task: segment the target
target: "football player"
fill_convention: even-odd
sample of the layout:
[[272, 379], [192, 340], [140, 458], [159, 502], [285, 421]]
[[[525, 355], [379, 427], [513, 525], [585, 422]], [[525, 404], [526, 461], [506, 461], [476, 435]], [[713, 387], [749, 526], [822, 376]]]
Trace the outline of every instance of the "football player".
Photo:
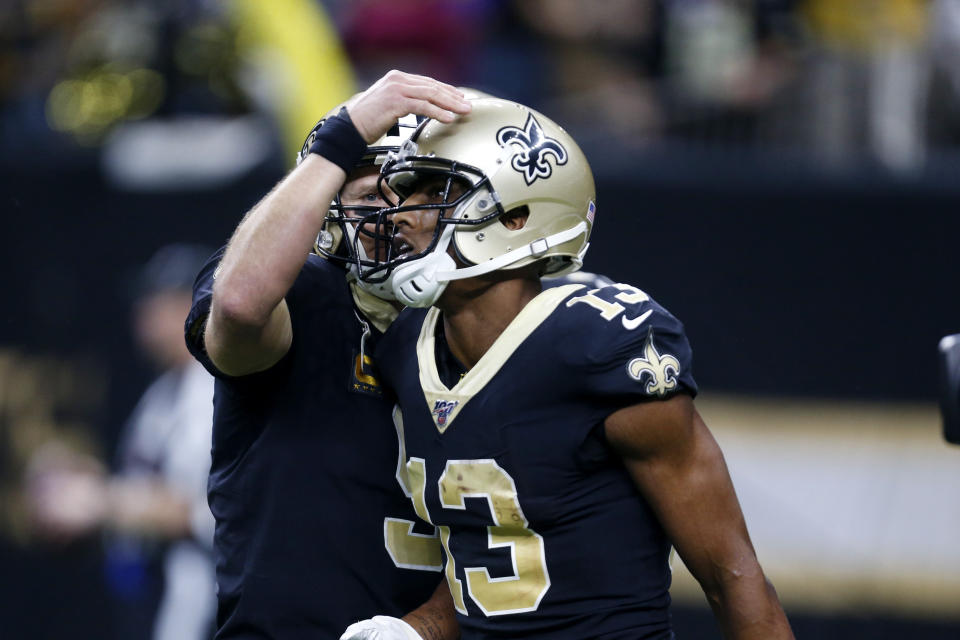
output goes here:
[[[432, 528], [418, 523], [396, 475], [399, 454], [395, 427], [370, 359], [370, 346], [391, 318], [392, 306], [367, 294], [354, 277], [377, 255], [375, 231], [353, 223], [363, 208], [384, 206], [377, 189], [378, 162], [397, 142], [398, 117], [411, 112], [446, 122], [470, 109], [457, 89], [427, 78], [392, 71], [311, 132], [297, 167], [245, 216], [227, 246], [206, 263], [196, 282], [185, 334], [191, 351], [216, 378], [209, 501], [216, 520], [215, 546], [218, 588], [217, 638], [335, 638], [352, 622], [380, 613], [390, 614], [374, 624], [431, 640], [456, 637], [457, 631], [441, 569], [440, 543]], [[310, 253], [314, 237], [321, 256]]]
[[383, 167], [381, 177], [403, 202], [387, 212], [396, 232], [388, 258], [364, 277], [390, 283], [397, 299], [409, 306], [388, 329], [376, 356], [384, 381], [399, 397], [398, 427], [406, 460], [404, 481], [419, 517], [438, 527], [445, 554], [445, 572], [464, 640], [476, 638], [671, 638], [668, 555], [672, 544], [701, 585], [727, 638], [792, 638], [792, 633], [775, 591], [759, 566], [721, 451], [693, 404], [697, 389], [691, 370], [691, 351], [682, 324], [641, 289], [623, 283], [592, 288], [575, 283], [542, 290], [540, 278], [573, 272], [581, 265], [596, 214], [594, 182], [584, 155], [567, 133], [544, 115], [516, 103], [489, 98], [473, 100], [470, 114], [450, 122], [426, 120]]

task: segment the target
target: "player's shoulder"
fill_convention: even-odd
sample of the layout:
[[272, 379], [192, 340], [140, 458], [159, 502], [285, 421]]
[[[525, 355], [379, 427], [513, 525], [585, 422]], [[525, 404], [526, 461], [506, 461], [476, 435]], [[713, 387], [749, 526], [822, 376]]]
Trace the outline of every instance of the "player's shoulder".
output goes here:
[[561, 345], [562, 358], [585, 387], [623, 390], [628, 393], [635, 385], [649, 396], [665, 397], [681, 388], [696, 394], [696, 385], [692, 376], [692, 351], [683, 325], [676, 317], [644, 291], [633, 285], [614, 283], [593, 289], [582, 287], [572, 289], [564, 298], [551, 318], [552, 327], [546, 333], [552, 344]]
[[374, 360], [386, 380], [396, 383], [394, 376], [400, 376], [404, 369], [417, 361], [415, 354], [423, 325], [429, 310], [422, 308], [413, 308], [409, 307], [402, 310], [385, 331], [374, 343]]
[[609, 283], [596, 288], [567, 286], [568, 293], [558, 307], [558, 320], [561, 325], [598, 335], [620, 336], [644, 333], [650, 328], [683, 332], [683, 325], [677, 318], [642, 289], [626, 283]]
[[336, 282], [338, 286], [346, 279], [346, 272], [343, 265], [331, 261], [314, 253], [309, 253], [297, 280], [324, 281]]
[[193, 290], [195, 299], [211, 294], [214, 281], [219, 273], [219, 266], [226, 248], [225, 246], [220, 248], [209, 257], [200, 269], [194, 281]]
[[304, 316], [308, 322], [315, 318], [317, 313], [325, 310], [334, 313], [339, 313], [344, 309], [352, 306], [345, 270], [342, 266], [311, 253], [307, 257], [296, 278], [284, 297], [291, 314], [291, 320], [297, 325], [297, 317]]
[[202, 266], [195, 279], [193, 287], [191, 307], [184, 325], [186, 343], [190, 352], [212, 373], [214, 369], [207, 356], [204, 343], [204, 330], [211, 305], [214, 283], [219, 272], [219, 266], [226, 248], [221, 246]]
[[421, 331], [424, 323], [428, 314], [429, 309], [408, 307], [402, 310], [390, 325], [384, 334], [382, 340], [390, 343], [403, 344], [412, 338], [416, 341]]
[[573, 284], [577, 284], [584, 285], [591, 289], [601, 288], [614, 283], [612, 279], [602, 274], [580, 270], [559, 276], [545, 276], [541, 278], [542, 287], [546, 289]]
[[[297, 281], [304, 280], [313, 282], [324, 279], [329, 280], [342, 279], [346, 276], [342, 266], [333, 263], [315, 254], [309, 254], [298, 276]], [[213, 287], [221, 271], [221, 262], [227, 247], [223, 246], [211, 255], [201, 268], [194, 283], [194, 298], [207, 297], [212, 294]]]

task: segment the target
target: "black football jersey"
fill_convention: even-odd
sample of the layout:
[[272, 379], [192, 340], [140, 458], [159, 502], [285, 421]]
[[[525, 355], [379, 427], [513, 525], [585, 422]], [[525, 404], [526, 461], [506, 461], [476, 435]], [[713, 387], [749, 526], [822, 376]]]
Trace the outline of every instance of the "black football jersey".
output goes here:
[[696, 394], [690, 350], [682, 324], [643, 292], [628, 285], [616, 284], [592, 290], [577, 284], [545, 290], [522, 310], [477, 364], [458, 379], [445, 372], [440, 311], [406, 309], [388, 331], [377, 356], [384, 382], [396, 390], [406, 466], [404, 482], [422, 519], [438, 526], [445, 553], [445, 573], [456, 605], [463, 638], [635, 639], [672, 637], [669, 612], [669, 542], [649, 506], [606, 441], [602, 423], [613, 412], [636, 403], [661, 400], [678, 393]]
[[293, 345], [281, 361], [265, 372], [239, 377], [226, 376], [213, 365], [204, 349], [203, 326], [210, 307], [211, 291], [222, 250], [209, 261], [196, 280], [193, 306], [186, 326], [189, 349], [216, 378], [209, 502], [216, 519], [215, 544], [219, 597], [217, 638], [337, 638], [350, 623], [379, 614], [401, 616], [427, 600], [441, 580], [441, 552], [434, 528], [418, 521], [397, 477], [399, 455], [397, 431], [391, 418], [392, 401], [385, 399], [369, 353], [361, 353], [362, 319], [355, 310], [343, 268], [311, 255], [286, 297], [293, 328]]

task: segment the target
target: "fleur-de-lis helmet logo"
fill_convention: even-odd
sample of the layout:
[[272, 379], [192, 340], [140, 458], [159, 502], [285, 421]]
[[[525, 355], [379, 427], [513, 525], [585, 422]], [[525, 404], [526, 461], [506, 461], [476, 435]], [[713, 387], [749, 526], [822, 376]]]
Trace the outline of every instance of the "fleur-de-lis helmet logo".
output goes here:
[[523, 129], [512, 126], [503, 127], [497, 133], [497, 141], [501, 146], [510, 145], [519, 147], [520, 151], [513, 156], [511, 163], [513, 169], [523, 174], [526, 184], [530, 185], [539, 178], [548, 178], [552, 175], [553, 169], [548, 159], [552, 155], [557, 166], [566, 164], [568, 157], [567, 151], [556, 139], [548, 137], [534, 115], [530, 112]]
[[627, 365], [628, 374], [634, 379], [641, 383], [646, 376], [648, 379], [644, 389], [648, 394], [662, 397], [669, 391], [677, 387], [677, 376], [680, 372], [680, 364], [677, 358], [670, 354], [661, 355], [654, 344], [652, 330], [649, 334], [644, 349], [644, 356], [633, 359]]

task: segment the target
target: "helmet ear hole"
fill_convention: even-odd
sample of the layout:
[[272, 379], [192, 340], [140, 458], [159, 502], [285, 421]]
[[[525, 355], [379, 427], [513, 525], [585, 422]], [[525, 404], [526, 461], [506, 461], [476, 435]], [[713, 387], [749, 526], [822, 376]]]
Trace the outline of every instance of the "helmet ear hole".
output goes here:
[[327, 221], [318, 235], [314, 247], [314, 252], [327, 257], [334, 256], [340, 256], [345, 253], [342, 242], [343, 232], [340, 225]]
[[526, 204], [508, 211], [498, 219], [508, 230], [514, 231], [522, 229], [525, 226], [530, 214], [529, 208]]

